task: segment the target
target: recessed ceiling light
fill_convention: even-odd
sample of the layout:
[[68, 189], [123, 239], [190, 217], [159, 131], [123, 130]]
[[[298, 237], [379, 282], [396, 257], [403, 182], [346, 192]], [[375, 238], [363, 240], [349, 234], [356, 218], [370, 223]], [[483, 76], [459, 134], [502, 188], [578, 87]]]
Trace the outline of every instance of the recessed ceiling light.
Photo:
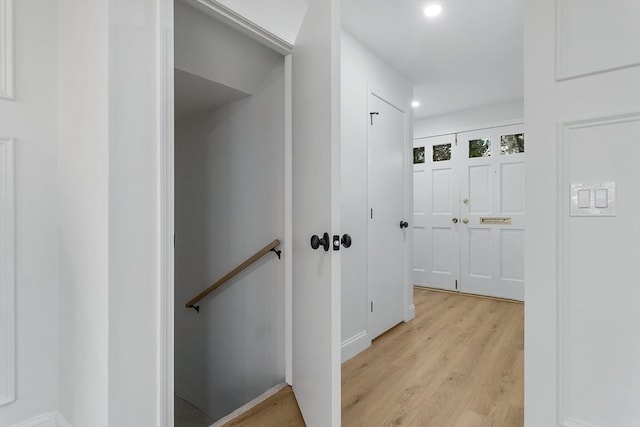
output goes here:
[[416, 108], [420, 106], [420, 102], [416, 100], [414, 100], [413, 102], [412, 100], [411, 106], [414, 108]]
[[439, 15], [442, 11], [442, 7], [438, 4], [433, 3], [435, 4], [430, 4], [426, 6], [424, 10], [424, 14], [428, 17], [434, 17]]

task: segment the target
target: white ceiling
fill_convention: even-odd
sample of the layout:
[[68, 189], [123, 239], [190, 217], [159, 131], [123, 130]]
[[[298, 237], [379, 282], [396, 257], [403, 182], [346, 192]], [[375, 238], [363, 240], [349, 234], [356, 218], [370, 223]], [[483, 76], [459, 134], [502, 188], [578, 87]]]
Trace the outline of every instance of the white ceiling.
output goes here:
[[[342, 27], [376, 54], [414, 82], [414, 98], [422, 104], [413, 111], [415, 117], [431, 116], [514, 100], [523, 99], [523, 0], [341, 0]], [[289, 43], [293, 43], [307, 8], [307, 0], [183, 0], [189, 3], [219, 4], [250, 20]], [[442, 5], [443, 11], [440, 16], [430, 19], [423, 15], [423, 8], [432, 1]]]
[[522, 0], [442, 0], [436, 1], [444, 7], [441, 15], [430, 20], [421, 12], [429, 1], [409, 0], [342, 0], [342, 27], [367, 46], [380, 57], [414, 82], [414, 98], [420, 101], [421, 106], [414, 110], [414, 116], [421, 117], [434, 115], [523, 98], [523, 71]]

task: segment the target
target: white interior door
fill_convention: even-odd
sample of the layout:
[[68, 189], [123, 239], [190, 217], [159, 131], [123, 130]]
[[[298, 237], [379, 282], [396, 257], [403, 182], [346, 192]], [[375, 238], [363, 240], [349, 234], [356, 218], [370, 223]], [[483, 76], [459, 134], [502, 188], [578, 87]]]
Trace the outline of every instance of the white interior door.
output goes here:
[[459, 179], [456, 165], [458, 152], [455, 142], [455, 134], [416, 140], [414, 151], [414, 213], [413, 217], [414, 237], [414, 284], [424, 286], [451, 290], [455, 290], [459, 279], [460, 241], [459, 231], [461, 226], [459, 222]]
[[[530, 426], [628, 427], [640, 425], [640, 266], [638, 259], [640, 243], [640, 200], [638, 196], [640, 143], [640, 3], [636, 0], [594, 1], [550, 0], [525, 0], [525, 97], [525, 114], [527, 149], [526, 207], [527, 211], [525, 337], [525, 425]], [[607, 188], [603, 198], [593, 196]]]
[[310, 236], [338, 233], [340, 214], [340, 137], [339, 102], [340, 53], [339, 4], [337, 0], [311, 0], [292, 55], [293, 167], [292, 173], [293, 193], [293, 253], [292, 326], [292, 386], [306, 425], [310, 427], [340, 426], [340, 251], [310, 248]]
[[523, 125], [513, 125], [462, 133], [458, 134], [458, 144], [460, 151], [459, 165], [461, 174], [461, 226], [460, 230], [461, 246], [461, 269], [460, 290], [467, 293], [480, 294], [519, 300], [524, 300], [524, 146]]
[[368, 131], [368, 192], [369, 214], [368, 237], [368, 288], [370, 304], [369, 310], [368, 333], [372, 339], [404, 320], [405, 278], [405, 245], [408, 223], [405, 213], [405, 113], [376, 94], [371, 91], [368, 101], [369, 110], [372, 114]]

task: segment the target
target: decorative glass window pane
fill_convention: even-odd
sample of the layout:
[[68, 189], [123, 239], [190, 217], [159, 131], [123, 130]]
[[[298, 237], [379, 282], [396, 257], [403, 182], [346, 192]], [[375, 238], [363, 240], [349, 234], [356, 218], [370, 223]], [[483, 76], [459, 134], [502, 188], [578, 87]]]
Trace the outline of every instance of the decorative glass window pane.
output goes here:
[[435, 145], [434, 144], [433, 149], [432, 157], [434, 162], [441, 161], [446, 161], [451, 160], [451, 143], [447, 144]]
[[425, 147], [415, 147], [413, 150], [413, 162], [414, 164], [425, 163]]
[[469, 141], [469, 158], [485, 157], [489, 157], [491, 154], [491, 140], [487, 138], [483, 139], [477, 139]]
[[505, 135], [501, 136], [501, 155], [522, 153], [525, 151], [524, 146], [524, 134], [519, 134]]

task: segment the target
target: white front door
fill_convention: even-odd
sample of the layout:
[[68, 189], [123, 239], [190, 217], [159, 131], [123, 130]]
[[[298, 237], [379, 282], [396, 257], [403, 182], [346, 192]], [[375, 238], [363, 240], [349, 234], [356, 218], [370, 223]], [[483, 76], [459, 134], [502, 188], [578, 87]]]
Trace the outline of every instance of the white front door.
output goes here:
[[369, 212], [368, 241], [368, 288], [370, 304], [369, 310], [368, 333], [372, 339], [404, 320], [405, 280], [405, 245], [408, 223], [405, 213], [405, 117], [405, 113], [373, 92], [370, 92], [368, 102], [369, 110], [371, 115], [368, 130], [368, 192]]
[[311, 0], [292, 55], [292, 94], [293, 130], [292, 141], [293, 163], [292, 178], [293, 194], [293, 247], [289, 249], [293, 255], [292, 324], [292, 386], [306, 425], [310, 427], [338, 427], [341, 421], [340, 402], [341, 391], [340, 372], [340, 251], [333, 251], [331, 240], [325, 252], [323, 245], [313, 250], [309, 241], [314, 234], [322, 238], [324, 233], [331, 235], [340, 233], [340, 136], [340, 106], [339, 3], [335, 0]]
[[420, 139], [415, 142], [414, 172], [414, 283], [424, 286], [519, 300], [524, 300], [524, 137], [522, 124]]
[[459, 162], [461, 177], [460, 205], [461, 209], [460, 246], [461, 274], [459, 290], [463, 292], [520, 300], [524, 299], [524, 139], [522, 124], [462, 133], [458, 134]]
[[413, 217], [414, 237], [414, 284], [419, 285], [450, 290], [455, 290], [459, 279], [460, 224], [459, 219], [459, 169], [456, 165], [458, 152], [455, 142], [455, 134], [420, 139], [419, 147], [414, 148], [414, 213]]
[[527, 223], [525, 267], [526, 272], [525, 339], [525, 426], [640, 427], [640, 200], [638, 196], [640, 145], [640, 4], [637, 0], [594, 1], [551, 0], [524, 0], [525, 121], [527, 128], [527, 172], [526, 193]]

